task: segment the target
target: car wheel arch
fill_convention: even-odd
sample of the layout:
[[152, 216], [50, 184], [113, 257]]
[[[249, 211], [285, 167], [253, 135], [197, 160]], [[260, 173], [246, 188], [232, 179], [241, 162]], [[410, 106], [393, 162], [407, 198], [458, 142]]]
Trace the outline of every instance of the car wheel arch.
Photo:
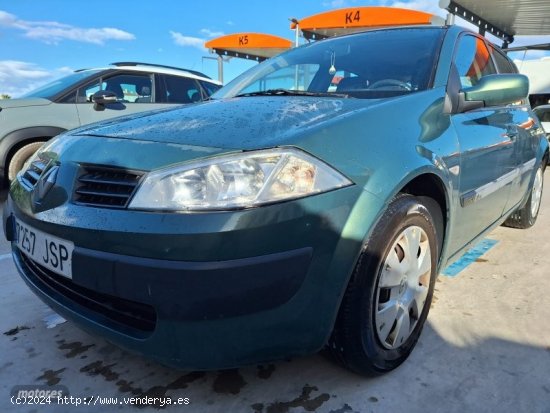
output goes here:
[[[367, 232], [361, 235], [362, 245], [358, 250], [353, 262], [354, 269], [362, 253], [367, 247], [373, 230], [381, 218], [385, 210], [392, 200], [404, 194], [410, 195], [421, 198], [431, 200], [436, 207], [440, 208], [441, 216], [441, 230], [438, 235], [439, 251], [439, 267], [444, 263], [446, 241], [446, 237], [449, 231], [449, 218], [452, 214], [451, 210], [450, 187], [450, 181], [446, 181], [439, 170], [435, 171], [428, 167], [413, 172], [396, 186], [394, 191], [390, 193], [385, 197], [384, 208], [380, 211]], [[344, 280], [337, 308], [339, 311], [344, 294], [351, 277], [351, 272], [348, 277]], [[333, 319], [332, 326], [334, 326], [336, 319], [337, 310]], [[374, 195], [378, 197], [381, 195]]]
[[428, 172], [424, 172], [416, 176], [406, 183], [396, 194], [403, 193], [426, 199], [427, 198], [435, 201], [434, 207], [439, 207], [441, 214], [441, 222], [435, 224], [439, 225], [438, 231], [439, 255], [441, 260], [443, 249], [445, 245], [445, 239], [448, 232], [448, 227], [450, 215], [449, 207], [451, 204], [449, 200], [449, 192], [443, 180], [436, 174]]
[[[442, 216], [441, 229], [438, 235], [440, 267], [444, 261], [446, 254], [445, 250], [447, 237], [450, 231], [450, 221], [453, 214], [452, 185], [451, 177], [445, 176], [444, 172], [432, 166], [426, 165], [412, 171], [395, 185], [392, 190], [386, 193], [375, 193], [368, 188], [364, 189], [382, 201], [383, 206], [373, 219], [372, 224], [364, 228], [365, 232], [360, 232], [356, 234], [362, 246], [358, 251], [354, 261], [355, 265], [362, 251], [368, 244], [373, 229], [381, 218], [385, 210], [391, 202], [394, 199], [402, 194], [406, 194], [422, 198], [432, 199], [437, 207], [439, 207]], [[358, 217], [353, 216], [352, 220]], [[346, 286], [349, 280], [345, 281]]]
[[[392, 188], [394, 189], [383, 196], [386, 207], [396, 197], [403, 193], [422, 198], [427, 198], [432, 199], [439, 208], [442, 216], [441, 230], [438, 235], [440, 264], [444, 261], [447, 236], [450, 232], [451, 217], [453, 216], [453, 202], [452, 195], [453, 183], [450, 174], [432, 165], [425, 165], [411, 171]], [[364, 241], [366, 245], [370, 234], [366, 234]]]
[[0, 141], [0, 170], [5, 176], [11, 158], [18, 149], [30, 143], [41, 141], [45, 141], [61, 133], [66, 131], [66, 129], [53, 126], [40, 126], [36, 127], [31, 127], [13, 131], [4, 136]]

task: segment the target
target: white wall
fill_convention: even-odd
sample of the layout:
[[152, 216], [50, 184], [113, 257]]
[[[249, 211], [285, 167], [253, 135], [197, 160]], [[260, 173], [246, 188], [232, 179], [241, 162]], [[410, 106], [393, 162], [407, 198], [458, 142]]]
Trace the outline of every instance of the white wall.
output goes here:
[[520, 72], [528, 77], [530, 81], [530, 89], [529, 94], [550, 94], [550, 57], [544, 57], [537, 60], [528, 60], [520, 61], [516, 60], [515, 62]]

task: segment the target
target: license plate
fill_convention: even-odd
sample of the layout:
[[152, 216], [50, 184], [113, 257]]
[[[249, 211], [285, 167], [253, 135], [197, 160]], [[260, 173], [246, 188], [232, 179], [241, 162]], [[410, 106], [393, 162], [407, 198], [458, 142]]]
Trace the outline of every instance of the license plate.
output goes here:
[[72, 279], [72, 255], [74, 248], [74, 243], [48, 234], [42, 231], [36, 229], [16, 219], [16, 230], [17, 246], [19, 250], [35, 262], [58, 274]]

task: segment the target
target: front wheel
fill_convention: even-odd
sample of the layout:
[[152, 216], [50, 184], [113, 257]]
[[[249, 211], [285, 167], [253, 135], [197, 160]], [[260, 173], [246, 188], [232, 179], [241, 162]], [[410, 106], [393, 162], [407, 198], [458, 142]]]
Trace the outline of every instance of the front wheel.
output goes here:
[[534, 225], [537, 219], [540, 208], [542, 198], [544, 179], [544, 164], [546, 163], [543, 159], [543, 163], [539, 167], [536, 172], [530, 194], [527, 203], [521, 208], [517, 210], [505, 221], [503, 225], [509, 227], [523, 229], [529, 228]]
[[416, 197], [409, 195], [399, 195], [391, 203], [377, 225], [357, 264], [347, 289], [329, 345], [329, 351], [348, 368], [360, 374], [369, 375], [387, 372], [397, 367], [409, 356], [416, 344], [429, 311], [436, 277], [439, 251], [438, 231], [442, 231], [442, 216], [440, 206], [433, 199]]
[[13, 155], [10, 160], [8, 168], [8, 177], [9, 181], [13, 181], [16, 177], [18, 172], [22, 169], [25, 163], [44, 143], [42, 140], [38, 142], [33, 142], [25, 145], [18, 149]]

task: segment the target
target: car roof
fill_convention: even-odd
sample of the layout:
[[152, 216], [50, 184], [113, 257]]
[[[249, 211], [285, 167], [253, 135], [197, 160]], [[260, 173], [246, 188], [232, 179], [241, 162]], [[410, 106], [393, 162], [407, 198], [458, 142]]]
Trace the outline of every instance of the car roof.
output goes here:
[[165, 74], [186, 77], [195, 79], [219, 85], [221, 85], [221, 82], [209, 78], [205, 75], [203, 75], [199, 72], [191, 70], [181, 69], [159, 65], [133, 63], [129, 62], [130, 63], [116, 63], [104, 67], [80, 69], [76, 72], [84, 72], [94, 70], [120, 70], [140, 72], [147, 72]]

